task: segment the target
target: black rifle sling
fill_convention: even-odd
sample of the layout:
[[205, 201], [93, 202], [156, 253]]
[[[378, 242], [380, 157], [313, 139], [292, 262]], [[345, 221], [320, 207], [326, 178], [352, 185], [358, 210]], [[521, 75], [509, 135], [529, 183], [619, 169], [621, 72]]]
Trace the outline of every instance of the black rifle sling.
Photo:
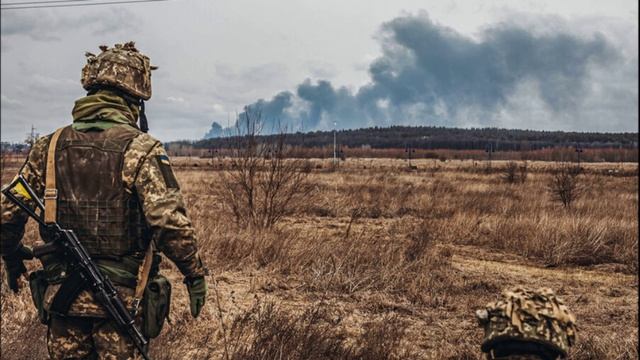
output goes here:
[[67, 278], [66, 278], [57, 292], [52, 301], [50, 308], [51, 311], [59, 314], [66, 315], [75, 299], [77, 298], [81, 291], [85, 289], [85, 281], [79, 272], [74, 272]]

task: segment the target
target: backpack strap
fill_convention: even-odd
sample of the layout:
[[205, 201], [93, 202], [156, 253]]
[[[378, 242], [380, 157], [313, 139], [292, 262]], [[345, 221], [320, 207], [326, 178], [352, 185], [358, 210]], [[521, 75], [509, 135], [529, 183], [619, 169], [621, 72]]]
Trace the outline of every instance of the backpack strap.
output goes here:
[[64, 128], [59, 128], [53, 134], [49, 144], [48, 149], [46, 168], [45, 188], [44, 195], [44, 203], [45, 207], [44, 216], [44, 221], [48, 224], [55, 223], [57, 218], [57, 205], [58, 191], [56, 185], [55, 153], [57, 141]]

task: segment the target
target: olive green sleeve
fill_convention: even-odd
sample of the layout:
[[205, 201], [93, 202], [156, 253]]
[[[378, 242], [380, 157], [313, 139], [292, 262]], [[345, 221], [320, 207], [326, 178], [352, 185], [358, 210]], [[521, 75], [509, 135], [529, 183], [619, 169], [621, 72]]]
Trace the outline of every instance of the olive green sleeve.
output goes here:
[[[25, 226], [28, 219], [28, 215], [6, 197], [0, 194], [1, 214], [0, 254], [4, 255], [10, 254], [20, 247], [22, 238], [24, 234]], [[44, 177], [46, 156], [46, 152], [50, 136], [40, 139], [36, 142], [29, 153], [26, 161], [19, 172], [33, 189], [38, 196], [42, 197], [44, 189]], [[14, 192], [17, 197], [23, 199], [27, 205], [33, 206], [32, 202], [25, 198], [20, 194]]]
[[164, 254], [173, 261], [185, 277], [194, 277], [204, 275], [206, 271], [198, 253], [195, 231], [185, 209], [184, 201], [170, 165], [169, 159], [164, 148], [157, 142], [142, 158], [137, 168], [133, 183], [134, 188], [140, 199], [147, 222], [151, 229], [156, 246]]

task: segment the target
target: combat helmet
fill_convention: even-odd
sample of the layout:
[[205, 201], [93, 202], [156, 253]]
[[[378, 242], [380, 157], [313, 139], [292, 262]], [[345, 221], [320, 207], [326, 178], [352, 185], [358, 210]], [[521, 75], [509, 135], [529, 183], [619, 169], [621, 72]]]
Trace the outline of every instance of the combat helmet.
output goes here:
[[480, 325], [484, 330], [484, 339], [480, 349], [487, 354], [489, 359], [513, 359], [517, 358], [538, 359], [564, 359], [570, 347], [575, 343], [576, 329], [574, 316], [551, 289], [543, 288], [533, 291], [520, 288], [503, 291], [503, 299], [489, 304], [483, 309], [475, 312]]
[[87, 58], [87, 64], [83, 67], [82, 72], [81, 82], [84, 89], [89, 91], [97, 87], [107, 87], [116, 88], [142, 100], [148, 100], [151, 96], [151, 70], [157, 69], [157, 67], [150, 65], [150, 61], [147, 56], [138, 51], [133, 40], [124, 44], [116, 44], [112, 49], [104, 45], [100, 46], [101, 53], [97, 55], [88, 52], [85, 54]]

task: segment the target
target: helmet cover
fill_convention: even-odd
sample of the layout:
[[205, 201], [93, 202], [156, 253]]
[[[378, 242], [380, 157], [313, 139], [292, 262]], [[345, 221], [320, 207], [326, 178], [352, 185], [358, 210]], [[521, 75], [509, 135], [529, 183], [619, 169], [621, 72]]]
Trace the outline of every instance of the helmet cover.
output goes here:
[[557, 353], [562, 357], [566, 357], [569, 349], [575, 342], [576, 329], [574, 316], [552, 290], [547, 288], [542, 288], [535, 291], [526, 290], [521, 288], [517, 288], [503, 292], [504, 299], [488, 304], [485, 309], [476, 311], [476, 316], [485, 332], [484, 339], [481, 347], [483, 352], [488, 352], [497, 345], [503, 342], [515, 341], [520, 342], [532, 342], [544, 346]]
[[131, 41], [124, 44], [116, 44], [112, 49], [104, 45], [100, 46], [101, 53], [97, 55], [88, 52], [84, 55], [87, 57], [87, 64], [83, 67], [81, 80], [82, 86], [86, 91], [98, 86], [114, 87], [143, 100], [148, 100], [151, 96], [151, 71], [158, 68], [152, 65], [151, 67], [149, 58], [137, 50], [134, 42]]

